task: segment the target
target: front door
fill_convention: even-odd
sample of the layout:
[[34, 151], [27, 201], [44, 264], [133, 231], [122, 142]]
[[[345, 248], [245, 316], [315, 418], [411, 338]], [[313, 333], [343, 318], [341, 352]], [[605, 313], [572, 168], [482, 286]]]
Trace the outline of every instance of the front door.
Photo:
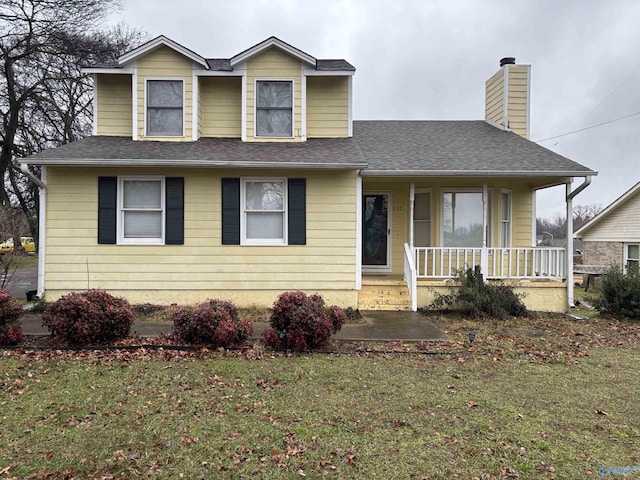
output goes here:
[[363, 213], [362, 258], [363, 270], [368, 271], [390, 271], [390, 260], [390, 220], [389, 216], [390, 206], [390, 193], [365, 193], [363, 196]]

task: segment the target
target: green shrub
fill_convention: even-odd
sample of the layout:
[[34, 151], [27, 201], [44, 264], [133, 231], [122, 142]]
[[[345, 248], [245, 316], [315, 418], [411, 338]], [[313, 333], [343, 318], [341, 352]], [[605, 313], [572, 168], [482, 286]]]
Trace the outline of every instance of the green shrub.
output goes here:
[[602, 277], [602, 285], [599, 293], [589, 299], [600, 313], [630, 319], [640, 319], [640, 274], [637, 269], [630, 269], [626, 272], [620, 267], [614, 264]]
[[19, 302], [11, 296], [9, 292], [4, 290], [0, 290], [0, 345], [12, 345], [20, 343], [23, 337], [21, 327], [19, 324], [19, 320], [22, 313], [22, 308]]
[[321, 295], [315, 294], [308, 296], [300, 290], [281, 293], [274, 304], [270, 320], [271, 327], [263, 332], [263, 340], [266, 346], [276, 349], [283, 349], [301, 351], [317, 348], [326, 344], [331, 335], [339, 331], [347, 318], [345, 313], [340, 307], [334, 306], [326, 307], [324, 300]]
[[188, 307], [178, 307], [172, 313], [174, 325], [173, 330], [174, 335], [181, 340], [191, 344], [204, 345], [211, 345], [215, 347], [228, 347], [246, 341], [253, 332], [253, 325], [249, 320], [240, 319], [238, 309], [232, 302], [215, 299], [210, 299], [192, 308]]
[[123, 338], [128, 336], [135, 317], [126, 299], [115, 297], [101, 290], [90, 290], [85, 292], [68, 294], [51, 303], [49, 303], [43, 315], [42, 324], [48, 327], [54, 339], [62, 343], [72, 345], [86, 345], [106, 342]]
[[453, 308], [474, 317], [489, 317], [503, 319], [514, 316], [519, 317], [529, 315], [526, 307], [522, 301], [522, 296], [515, 293], [512, 287], [500, 282], [484, 282], [480, 267], [476, 265], [475, 269], [460, 270], [455, 281], [456, 286], [452, 288], [449, 294], [443, 294], [435, 293], [435, 298], [429, 309]]

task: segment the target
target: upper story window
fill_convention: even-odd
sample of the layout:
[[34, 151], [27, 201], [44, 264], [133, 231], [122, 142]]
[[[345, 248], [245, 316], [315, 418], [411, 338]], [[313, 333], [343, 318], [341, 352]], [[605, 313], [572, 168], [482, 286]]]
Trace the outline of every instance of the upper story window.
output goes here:
[[146, 89], [146, 136], [183, 136], [183, 109], [184, 89], [183, 80], [147, 80]]
[[119, 231], [120, 235], [119, 243], [163, 244], [164, 240], [164, 179], [155, 177], [120, 177], [119, 193], [120, 215], [119, 219], [120, 223]]
[[293, 82], [289, 81], [256, 81], [256, 136], [263, 137], [278, 137], [289, 138], [293, 136], [293, 132], [292, 128], [293, 122]]

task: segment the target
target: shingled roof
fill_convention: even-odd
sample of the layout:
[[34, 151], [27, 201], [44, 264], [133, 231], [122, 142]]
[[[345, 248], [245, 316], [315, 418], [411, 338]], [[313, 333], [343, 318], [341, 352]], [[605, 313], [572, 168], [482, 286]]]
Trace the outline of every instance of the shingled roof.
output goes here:
[[355, 121], [353, 138], [310, 139], [305, 142], [243, 142], [239, 139], [205, 138], [191, 142], [135, 141], [127, 137], [93, 136], [21, 159], [21, 163], [51, 165], [145, 165], [227, 167], [249, 168], [254, 167], [362, 169], [362, 175], [433, 176], [588, 176], [597, 174], [588, 168], [510, 132], [503, 131], [482, 121]]

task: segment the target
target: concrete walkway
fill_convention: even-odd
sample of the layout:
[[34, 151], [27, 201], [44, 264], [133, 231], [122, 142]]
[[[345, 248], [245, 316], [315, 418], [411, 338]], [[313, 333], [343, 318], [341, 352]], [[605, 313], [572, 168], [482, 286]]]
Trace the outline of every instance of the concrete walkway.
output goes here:
[[[363, 311], [362, 314], [364, 322], [360, 324], [345, 324], [340, 331], [333, 338], [352, 341], [431, 341], [444, 340], [448, 337], [436, 327], [436, 326], [419, 313], [402, 311]], [[132, 327], [132, 334], [137, 334], [143, 337], [151, 337], [171, 333], [172, 323], [141, 322], [137, 320]], [[49, 330], [41, 325], [39, 316], [26, 314], [22, 320], [22, 327], [24, 335], [49, 335]], [[268, 327], [268, 323], [254, 323], [254, 339], [261, 338], [262, 331]]]

